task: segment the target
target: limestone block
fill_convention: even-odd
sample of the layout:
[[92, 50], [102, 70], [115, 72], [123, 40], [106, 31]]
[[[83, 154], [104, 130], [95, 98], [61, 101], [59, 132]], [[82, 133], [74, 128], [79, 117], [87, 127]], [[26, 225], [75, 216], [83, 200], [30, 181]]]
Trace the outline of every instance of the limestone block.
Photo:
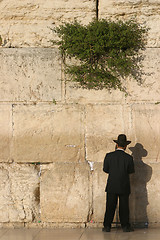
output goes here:
[[40, 200], [41, 204], [41, 220], [44, 222], [86, 222], [89, 210], [89, 166], [85, 163], [78, 164], [66, 163], [54, 163], [47, 165], [43, 165], [42, 169], [40, 194], [41, 198]]
[[95, 0], [76, 0], [78, 1], [70, 0], [38, 0], [35, 2], [28, 0], [23, 1], [19, 0], [15, 1], [11, 0], [0, 1], [0, 10], [1, 14], [0, 19], [1, 32], [0, 33], [2, 37], [4, 46], [21, 47], [35, 47], [42, 46], [44, 47], [51, 46], [50, 40], [55, 37], [51, 29], [52, 28], [67, 21], [70, 22], [75, 19], [83, 23], [87, 23], [96, 16], [96, 5]]
[[38, 218], [39, 212], [39, 183], [38, 170], [35, 169], [35, 166], [31, 165], [6, 164], [0, 164], [0, 193], [1, 191], [0, 198], [0, 222], [31, 222]]
[[56, 105], [54, 104], [46, 105], [40, 104], [42, 105], [25, 105], [27, 106], [19, 105], [15, 106], [13, 111], [14, 119], [14, 160], [17, 162], [71, 162], [84, 161], [84, 141], [83, 112], [83, 108], [78, 106]]
[[152, 223], [159, 222], [159, 216], [160, 212], [158, 207], [159, 205], [160, 198], [159, 191], [159, 177], [160, 165], [159, 163], [153, 164], [147, 164], [143, 161], [142, 160], [138, 162], [135, 162], [135, 173], [132, 177], [131, 185], [132, 187], [132, 192], [130, 197], [131, 219], [134, 222], [148, 223], [146, 222]]
[[107, 180], [108, 174], [105, 174], [103, 171], [103, 163], [94, 163], [94, 169], [92, 174], [93, 178], [93, 214], [92, 218], [94, 222], [103, 222], [104, 218], [105, 211], [106, 205], [106, 197], [105, 188]]
[[122, 19], [124, 20], [136, 17], [136, 18], [141, 24], [145, 24], [146, 26], [150, 28], [148, 38], [148, 46], [151, 47], [159, 47], [160, 45], [160, 40], [159, 42], [160, 34], [159, 28], [160, 22], [159, 1], [159, 0], [148, 1], [134, 0], [107, 0], [109, 1], [104, 0], [100, 0], [99, 3], [99, 17], [102, 18]]
[[124, 102], [124, 93], [118, 90], [112, 90], [110, 91], [105, 89], [101, 90], [89, 90], [80, 88], [79, 86], [74, 83], [70, 81], [68, 81], [66, 85], [66, 99], [67, 103], [80, 103], [84, 104], [91, 103], [107, 103], [116, 102], [114, 103], [120, 102]]
[[160, 85], [159, 81], [160, 77], [160, 49], [158, 48], [147, 48], [144, 53], [144, 59], [142, 63], [143, 64], [142, 73], [143, 71], [142, 78], [142, 84], [138, 85], [136, 81], [131, 79], [127, 82], [127, 87], [129, 95], [126, 99], [128, 101], [136, 101], [134, 102], [141, 101], [152, 101], [159, 102], [160, 98]]
[[97, 105], [89, 106], [89, 104], [86, 108], [86, 148], [87, 160], [98, 162], [102, 162], [104, 159], [106, 152], [113, 151], [114, 151], [115, 147], [115, 142], [114, 144], [113, 139], [117, 139], [117, 137], [120, 133], [124, 133], [125, 127], [124, 128], [123, 113], [123, 109], [122, 105]]
[[[128, 93], [128, 97], [122, 92], [118, 90], [113, 90], [110, 92], [106, 90], [89, 90], [78, 88], [75, 84], [71, 82], [67, 82], [66, 89], [66, 101], [70, 103], [80, 103], [84, 104], [91, 103], [119, 103], [119, 102], [123, 103], [127, 103], [141, 101], [151, 101], [160, 102], [160, 81], [159, 83], [160, 75], [160, 48], [147, 48], [142, 54], [144, 58], [142, 62], [143, 67], [141, 68], [142, 76], [141, 74], [142, 82], [140, 86], [135, 79], [127, 78], [124, 79], [123, 84], [125, 86]], [[69, 76], [68, 78], [67, 80], [69, 80]]]
[[35, 48], [25, 49], [4, 49], [0, 48], [0, 59], [1, 63], [0, 68], [0, 101], [53, 101], [53, 99], [57, 100], [57, 101], [61, 100], [61, 61], [58, 53], [56, 49], [39, 49]]
[[0, 162], [8, 162], [10, 159], [11, 141], [12, 135], [12, 109], [11, 105], [4, 104], [3, 106], [1, 103], [0, 108]]
[[[132, 136], [135, 136], [135, 145], [132, 149], [134, 157], [137, 158], [136, 151], [137, 147], [137, 143], [143, 146], [141, 146], [142, 152], [140, 149], [140, 153], [138, 156], [138, 158], [142, 157], [143, 158], [145, 162], [152, 162], [157, 163], [155, 162], [160, 162], [160, 148], [159, 150], [160, 142], [160, 127], [159, 123], [160, 113], [160, 106], [158, 103], [157, 105], [153, 104], [142, 104], [140, 105], [136, 104], [132, 106], [132, 114], [133, 124], [132, 129]], [[144, 149], [146, 152], [146, 154], [143, 154]]]

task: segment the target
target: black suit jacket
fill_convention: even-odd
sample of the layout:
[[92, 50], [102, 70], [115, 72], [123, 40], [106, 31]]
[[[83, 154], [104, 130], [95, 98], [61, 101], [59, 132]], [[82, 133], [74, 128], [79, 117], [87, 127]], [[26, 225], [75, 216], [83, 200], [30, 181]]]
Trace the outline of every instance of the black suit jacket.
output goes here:
[[133, 157], [122, 150], [116, 150], [116, 151], [108, 153], [106, 155], [104, 160], [103, 169], [104, 172], [109, 174], [105, 191], [109, 193], [124, 194], [130, 194], [130, 183], [129, 174], [134, 173], [134, 166]]

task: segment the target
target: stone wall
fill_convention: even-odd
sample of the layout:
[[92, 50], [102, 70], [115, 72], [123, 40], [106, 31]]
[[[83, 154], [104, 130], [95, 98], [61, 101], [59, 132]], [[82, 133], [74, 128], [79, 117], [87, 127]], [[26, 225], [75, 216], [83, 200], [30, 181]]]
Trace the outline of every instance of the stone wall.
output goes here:
[[[152, 224], [160, 223], [160, 210], [159, 206], [160, 198], [159, 189], [160, 179], [159, 175], [160, 163], [160, 125], [158, 120], [160, 116], [160, 43], [159, 28], [160, 22], [159, 14], [160, 4], [158, 0], [141, 1], [137, 0], [99, 0], [98, 10], [96, 9], [97, 1], [93, 0], [72, 0], [48, 1], [39, 0], [34, 3], [28, 0], [23, 1], [1, 0], [0, 5], [1, 14], [0, 19], [0, 34], [2, 38], [2, 46], [0, 50], [0, 165], [1, 184], [0, 188], [1, 192], [0, 201], [0, 226], [24, 226], [28, 227], [57, 226], [81, 227], [102, 226], [103, 217], [105, 208], [105, 187], [107, 175], [102, 172], [103, 160], [106, 152], [114, 150], [115, 145], [113, 141], [119, 133], [125, 133], [132, 142], [126, 151], [134, 156], [136, 172], [131, 178], [132, 192], [130, 199], [131, 221], [137, 224], [148, 222]], [[85, 24], [96, 16], [97, 11], [100, 19], [106, 17], [127, 19], [134, 15], [142, 23], [150, 27], [147, 48], [144, 53], [143, 68], [143, 82], [141, 86], [131, 79], [126, 79], [128, 97], [118, 90], [109, 92], [105, 90], [97, 91], [80, 89], [65, 76], [60, 54], [56, 48], [51, 47], [50, 39], [56, 38], [50, 28], [57, 26], [65, 21], [70, 21], [76, 19], [81, 21]]]

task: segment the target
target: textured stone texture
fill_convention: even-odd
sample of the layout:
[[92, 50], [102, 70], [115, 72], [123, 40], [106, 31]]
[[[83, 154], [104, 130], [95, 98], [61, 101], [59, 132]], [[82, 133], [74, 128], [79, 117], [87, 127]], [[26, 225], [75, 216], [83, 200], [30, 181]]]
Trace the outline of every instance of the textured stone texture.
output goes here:
[[66, 99], [67, 103], [80, 103], [84, 104], [89, 103], [103, 103], [120, 102], [122, 103], [134, 101], [160, 101], [159, 83], [160, 71], [159, 67], [160, 65], [160, 50], [157, 48], [149, 48], [144, 52], [143, 71], [142, 80], [143, 78], [143, 83], [140, 87], [135, 80], [130, 79], [126, 79], [125, 85], [129, 94], [126, 100], [123, 92], [113, 90], [110, 94], [107, 90], [97, 91], [86, 90], [73, 87], [74, 84], [67, 83], [66, 88], [62, 84], [63, 77], [62, 76], [61, 62], [58, 50], [50, 48], [48, 49], [33, 48], [27, 49], [2, 49], [1, 47], [0, 52], [1, 67], [0, 65], [0, 101], [54, 101], [52, 100], [60, 101]]
[[135, 137], [134, 143], [135, 142], [140, 143], [147, 152], [145, 157], [145, 161], [149, 162], [153, 162], [155, 163], [160, 162], [160, 152], [159, 148], [160, 142], [160, 127], [158, 122], [160, 117], [160, 106], [158, 103], [157, 105], [153, 104], [142, 104], [140, 105], [136, 104], [132, 106], [132, 110], [133, 124], [132, 133]]
[[84, 140], [83, 113], [83, 109], [79, 106], [56, 105], [52, 104], [50, 105], [41, 105], [27, 106], [18, 105], [14, 107], [14, 113], [13, 111], [14, 119], [14, 158], [16, 162], [80, 162], [84, 161]]
[[142, 73], [143, 71], [142, 78], [142, 85], [139, 86], [135, 80], [131, 80], [131, 79], [127, 81], [127, 87], [129, 94], [126, 100], [129, 102], [132, 101], [137, 101], [135, 102], [142, 101], [152, 101], [159, 102], [160, 100], [160, 85], [159, 81], [160, 77], [160, 48], [148, 48], [144, 51], [143, 56], [144, 54], [144, 59], [142, 63], [143, 64]]
[[41, 49], [32, 48], [28, 49], [0, 49], [0, 63], [1, 61], [0, 70], [0, 101], [46, 101], [61, 100], [61, 61], [58, 53], [56, 49]]
[[47, 222], [86, 222], [89, 210], [89, 166], [85, 163], [79, 164], [57, 163], [47, 165], [43, 165], [42, 171], [41, 182], [40, 197], [41, 195], [41, 217], [42, 221]]
[[75, 19], [84, 23], [86, 23], [96, 16], [96, 5], [95, 0], [76, 0], [78, 1], [70, 0], [53, 0], [55, 1], [47, 0], [38, 0], [35, 2], [28, 0], [23, 1], [19, 0], [16, 1], [12, 0], [7, 0], [3, 1], [0, 1], [0, 10], [1, 14], [0, 19], [0, 23], [1, 29], [0, 33], [2, 36], [4, 46], [21, 47], [27, 47], [42, 46], [46, 47], [51, 45], [50, 40], [55, 37], [51, 29], [60, 24], [67, 21], [72, 21]]
[[118, 90], [114, 90], [110, 91], [104, 89], [102, 90], [89, 90], [80, 88], [79, 85], [71, 82], [67, 82], [66, 87], [66, 101], [69, 103], [78, 103], [82, 104], [91, 103], [106, 103], [116, 102], [114, 103], [120, 102], [124, 102], [125, 98], [124, 97], [125, 94], [122, 92]]
[[111, 151], [115, 150], [114, 149], [113, 139], [117, 138], [117, 136], [120, 132], [124, 132], [123, 110], [122, 106], [120, 105], [97, 105], [93, 106], [87, 106], [86, 109], [86, 147], [87, 151], [86, 154], [87, 160], [98, 162], [102, 162], [106, 153], [106, 152]]
[[158, 205], [159, 206], [160, 197], [159, 192], [159, 178], [160, 164], [149, 164], [145, 163], [145, 160], [138, 158], [140, 159], [135, 162], [135, 169], [136, 171], [132, 178], [132, 192], [130, 200], [131, 212], [131, 220], [135, 222], [147, 222], [151, 223], [155, 222], [159, 222], [159, 218], [160, 212]]
[[[29, 0], [24, 1], [2, 0], [0, 4], [1, 15], [0, 20], [0, 35], [2, 35], [2, 47], [0, 51], [0, 160], [0, 174], [1, 179], [0, 190], [0, 223], [4, 226], [24, 226], [24, 222], [29, 226], [43, 227], [82, 226], [87, 222], [87, 226], [102, 226], [105, 208], [105, 187], [107, 175], [102, 172], [102, 163], [106, 152], [113, 151], [115, 146], [113, 141], [119, 133], [125, 133], [132, 142], [126, 151], [134, 156], [136, 173], [131, 177], [132, 191], [130, 198], [131, 222], [148, 222], [152, 223], [159, 222], [160, 211], [159, 206], [160, 197], [159, 192], [159, 172], [160, 168], [159, 153], [160, 138], [159, 133], [160, 97], [159, 72], [160, 60], [159, 42], [160, 36], [159, 25], [160, 21], [159, 12], [159, 0], [107, 0], [109, 1], [99, 0], [99, 18], [111, 17], [113, 19], [128, 19], [135, 15], [138, 21], [150, 27], [148, 42], [148, 48], [144, 51], [143, 70], [143, 83], [140, 87], [131, 79], [126, 79], [125, 84], [129, 94], [126, 98], [121, 91], [92, 91], [74, 88], [73, 83], [63, 80], [70, 80], [63, 72], [64, 67], [57, 49], [44, 47], [51, 46], [50, 40], [56, 38], [51, 29], [63, 22], [75, 19], [79, 20], [86, 24], [96, 15], [96, 0], [85, 0], [79, 1], [67, 0], [51, 1], [37, 0], [35, 4]], [[36, 166], [30, 164], [32, 162], [42, 162], [43, 164]], [[41, 182], [39, 187], [39, 176], [42, 170]], [[28, 48], [18, 48], [23, 46]], [[41, 223], [37, 222], [41, 219]]]
[[148, 46], [153, 47], [160, 47], [160, 40], [159, 42], [160, 36], [159, 26], [160, 24], [160, 5], [159, 0], [152, 1], [148, 0], [107, 0], [109, 1], [104, 0], [100, 0], [99, 3], [99, 16], [100, 18], [104, 18], [108, 17], [113, 19], [117, 19], [117, 18], [121, 19], [125, 19], [136, 18], [141, 23], [146, 25], [146, 26], [150, 28], [149, 32], [148, 41]]
[[105, 188], [108, 174], [105, 174], [102, 169], [103, 169], [103, 163], [94, 163], [94, 170], [92, 174], [93, 178], [93, 214], [92, 218], [94, 222], [103, 222], [104, 218], [106, 197]]
[[1, 191], [0, 198], [0, 222], [31, 222], [38, 219], [39, 213], [39, 183], [38, 170], [35, 169], [35, 166], [30, 165], [26, 166], [27, 165], [7, 164], [0, 164], [0, 193]]
[[[128, 93], [128, 95], [126, 98], [124, 93], [118, 90], [113, 90], [110, 92], [106, 90], [102, 90], [96, 91], [92, 90], [88, 90], [76, 87], [76, 85], [70, 82], [67, 83], [66, 90], [66, 101], [70, 103], [112, 103], [122, 103], [136, 101], [136, 102], [141, 101], [160, 101], [160, 85], [159, 81], [160, 75], [160, 48], [147, 48], [143, 53], [143, 61], [141, 62], [143, 66], [141, 70], [142, 72], [141, 79], [142, 77], [142, 83], [140, 86], [137, 81], [130, 78], [125, 78], [123, 83]], [[69, 80], [69, 78], [66, 79]]]
[[4, 104], [3, 106], [1, 103], [0, 108], [0, 162], [8, 162], [10, 159], [11, 141], [12, 135], [12, 109], [11, 105]]

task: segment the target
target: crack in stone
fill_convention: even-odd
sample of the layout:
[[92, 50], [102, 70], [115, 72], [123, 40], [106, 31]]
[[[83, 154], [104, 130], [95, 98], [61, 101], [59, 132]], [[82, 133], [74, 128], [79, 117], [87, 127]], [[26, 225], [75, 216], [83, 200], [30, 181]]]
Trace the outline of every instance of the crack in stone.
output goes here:
[[99, 15], [99, 0], [96, 0], [96, 18], [98, 21]]

